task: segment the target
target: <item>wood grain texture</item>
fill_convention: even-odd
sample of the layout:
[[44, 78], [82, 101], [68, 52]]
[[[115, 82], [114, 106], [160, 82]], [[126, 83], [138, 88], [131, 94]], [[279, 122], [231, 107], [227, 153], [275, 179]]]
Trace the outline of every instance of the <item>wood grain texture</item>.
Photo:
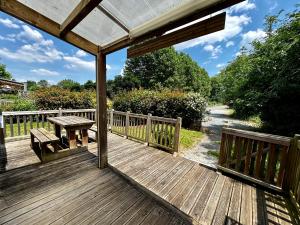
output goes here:
[[[10, 224], [80, 224], [213, 224], [263, 224], [275, 222], [279, 224], [296, 224], [295, 215], [284, 197], [248, 185], [201, 166], [196, 163], [180, 157], [175, 157], [170, 154], [145, 145], [124, 138], [108, 132], [108, 154], [109, 164], [113, 171], [109, 168], [102, 170], [97, 169], [97, 143], [89, 143], [89, 151], [84, 152], [44, 164], [33, 164], [28, 161], [37, 156], [26, 154], [33, 151], [29, 148], [30, 140], [7, 143], [8, 163], [15, 163], [15, 168], [0, 175], [0, 187], [1, 191], [0, 206], [0, 222]], [[115, 170], [132, 183], [134, 187], [114, 172]], [[21, 162], [23, 158], [29, 158], [25, 167]]]

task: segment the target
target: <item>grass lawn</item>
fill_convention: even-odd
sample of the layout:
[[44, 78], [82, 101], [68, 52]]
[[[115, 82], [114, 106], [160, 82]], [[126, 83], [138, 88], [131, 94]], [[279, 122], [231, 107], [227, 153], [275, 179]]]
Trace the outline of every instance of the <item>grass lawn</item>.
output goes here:
[[204, 136], [204, 134], [202, 132], [198, 131], [190, 130], [182, 128], [181, 130], [180, 137], [180, 149], [182, 150], [191, 148], [197, 144]]
[[[13, 126], [13, 130], [14, 136], [19, 136], [18, 133], [18, 127], [17, 123], [14, 123]], [[24, 127], [24, 123], [20, 123], [20, 136], [25, 135]], [[10, 137], [10, 125], [8, 122], [5, 127], [6, 127], [6, 133], [7, 137]], [[31, 129], [30, 124], [28, 121], [26, 124], [27, 131], [27, 135], [29, 135], [30, 129]], [[37, 122], [32, 122], [32, 128], [37, 128]], [[44, 122], [44, 128], [47, 129], [48, 129], [48, 125], [47, 122]], [[53, 126], [54, 125], [50, 124], [50, 129], [54, 131]], [[42, 122], [39, 122], [39, 126], [41, 129], [42, 125]]]
[[218, 159], [219, 157], [219, 151], [215, 150], [210, 150], [206, 153], [209, 155], [213, 157]]

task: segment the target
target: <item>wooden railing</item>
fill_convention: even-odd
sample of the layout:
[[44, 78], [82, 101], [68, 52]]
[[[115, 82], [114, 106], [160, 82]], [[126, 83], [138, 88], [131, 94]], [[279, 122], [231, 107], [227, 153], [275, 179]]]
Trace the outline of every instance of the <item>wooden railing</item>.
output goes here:
[[129, 138], [138, 140], [146, 143], [150, 145], [156, 146], [167, 150], [171, 152], [178, 152], [179, 147], [179, 143], [181, 124], [181, 118], [174, 119], [170, 118], [159, 117], [153, 116], [150, 114], [146, 115], [138, 114], [127, 112], [114, 111], [112, 110], [109, 117], [112, 118], [111, 128], [112, 132], [114, 132]]
[[66, 110], [60, 109], [58, 110], [51, 110], [29, 111], [25, 111], [3, 112], [2, 114], [3, 128], [3, 132], [5, 137], [15, 137], [29, 134], [30, 129], [42, 127], [51, 131], [52, 127], [46, 118], [58, 116], [74, 115], [84, 117], [95, 121], [95, 109], [82, 109]]
[[[107, 121], [108, 129], [115, 133], [126, 137], [144, 142], [148, 144], [162, 148], [172, 152], [177, 152], [179, 147], [179, 137], [181, 126], [181, 118], [174, 119], [161, 117], [155, 117], [150, 114], [146, 115], [111, 110], [107, 110]], [[53, 129], [47, 118], [52, 117], [59, 116], [74, 115], [87, 118], [96, 121], [95, 113], [96, 109], [82, 109], [66, 110], [61, 109], [57, 110], [31, 111], [3, 112], [2, 115], [4, 137], [9, 138], [23, 136], [23, 135], [28, 136], [30, 129], [42, 127], [49, 130]]]
[[284, 181], [284, 191], [288, 193], [290, 197], [292, 202], [298, 211], [299, 215], [300, 213], [300, 135], [295, 135], [293, 139], [291, 141], [291, 145], [289, 151], [287, 168], [287, 172]]
[[287, 166], [288, 151], [290, 146], [291, 138], [280, 136], [261, 133], [227, 128], [223, 128], [222, 135], [218, 167], [220, 170], [231, 173], [273, 189], [280, 190], [282, 189], [284, 178], [286, 172]]

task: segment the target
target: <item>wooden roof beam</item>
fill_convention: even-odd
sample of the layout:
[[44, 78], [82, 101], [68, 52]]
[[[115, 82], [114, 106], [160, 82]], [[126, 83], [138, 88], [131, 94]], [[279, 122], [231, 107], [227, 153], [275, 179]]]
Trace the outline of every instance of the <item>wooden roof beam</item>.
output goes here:
[[60, 36], [63, 37], [84, 19], [90, 12], [100, 4], [102, 0], [81, 0], [80, 2], [74, 9], [70, 14], [65, 20], [60, 27]]
[[[16, 0], [0, 0], [0, 10], [17, 18], [33, 26], [59, 38], [60, 38], [60, 25], [54, 21], [44, 16], [32, 9], [21, 3]], [[99, 47], [93, 43], [78, 35], [73, 32], [68, 32], [62, 39], [67, 42], [94, 55], [96, 55], [99, 49]]]
[[159, 36], [163, 35], [166, 32], [174, 29], [196, 20], [214, 13], [227, 8], [244, 1], [245, 0], [225, 0], [223, 1], [215, 4], [209, 7], [202, 9], [197, 10], [193, 13], [177, 20], [173, 21], [154, 30], [152, 30], [142, 35], [137, 37], [133, 37], [121, 40], [112, 44], [112, 45], [105, 46], [104, 45], [102, 49], [103, 53], [108, 54], [121, 49], [137, 43], [142, 42], [148, 39]]
[[218, 15], [189, 26], [173, 32], [144, 42], [140, 44], [136, 45], [132, 47], [127, 50], [127, 58], [139, 56], [149, 52], [163, 48], [186, 41], [221, 30], [225, 28], [225, 22], [226, 14], [225, 12]]
[[109, 18], [116, 24], [126, 32], [129, 33], [129, 29], [118, 19], [114, 16], [107, 10], [102, 6], [100, 5], [98, 5], [97, 8], [99, 10]]

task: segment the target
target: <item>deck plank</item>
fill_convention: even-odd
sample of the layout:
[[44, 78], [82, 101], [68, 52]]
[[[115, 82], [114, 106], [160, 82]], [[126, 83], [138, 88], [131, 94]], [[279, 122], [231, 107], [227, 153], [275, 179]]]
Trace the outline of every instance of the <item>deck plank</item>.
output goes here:
[[[108, 154], [110, 168], [100, 171], [97, 167], [97, 143], [89, 143], [88, 151], [43, 164], [29, 162], [32, 158], [37, 158], [29, 146], [30, 140], [7, 143], [9, 165], [7, 173], [0, 174], [0, 223], [15, 224], [99, 224], [164, 224], [230, 224], [234, 223], [245, 224], [295, 224], [294, 214], [290, 214], [290, 208], [284, 197], [254, 187], [215, 172], [192, 161], [179, 157], [175, 157], [170, 154], [131, 140], [109, 133], [108, 138], [109, 149]], [[21, 157], [25, 157], [24, 164]]]

